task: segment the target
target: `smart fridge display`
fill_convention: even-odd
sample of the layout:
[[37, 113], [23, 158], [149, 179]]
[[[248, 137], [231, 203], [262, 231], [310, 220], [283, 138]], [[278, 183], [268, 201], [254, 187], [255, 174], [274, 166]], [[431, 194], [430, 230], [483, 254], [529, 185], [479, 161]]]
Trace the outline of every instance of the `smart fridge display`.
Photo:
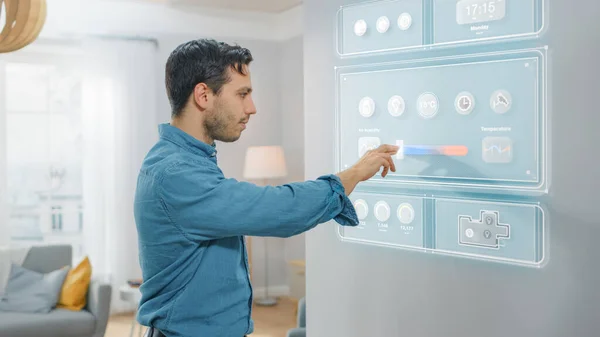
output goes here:
[[[551, 171], [549, 167], [549, 118], [547, 102], [548, 46], [531, 44], [543, 33], [546, 0], [380, 0], [342, 6], [337, 14], [337, 50], [341, 65], [335, 67], [335, 157], [336, 169], [340, 171], [352, 166], [369, 151], [383, 144], [396, 144], [399, 150], [393, 157], [396, 170], [382, 177], [381, 172], [358, 186], [350, 197], [359, 220], [359, 226], [337, 226], [337, 235], [343, 242], [356, 243], [538, 268], [544, 267], [548, 261], [548, 220], [541, 201], [549, 192]], [[501, 41], [518, 41], [521, 49], [509, 50]], [[453, 54], [451, 47], [462, 47]], [[403, 55], [388, 53], [402, 50]]]
[[546, 0], [382, 0], [349, 5], [341, 7], [337, 14], [337, 52], [342, 57], [394, 51], [408, 51], [426, 48], [436, 48], [508, 40], [518, 40], [535, 38], [544, 31], [545, 23], [544, 8]]

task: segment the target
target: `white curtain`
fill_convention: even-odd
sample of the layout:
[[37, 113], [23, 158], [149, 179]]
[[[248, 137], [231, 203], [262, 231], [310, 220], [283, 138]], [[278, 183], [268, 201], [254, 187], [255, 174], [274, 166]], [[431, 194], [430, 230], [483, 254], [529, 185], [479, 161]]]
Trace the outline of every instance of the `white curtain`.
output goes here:
[[[10, 236], [8, 220], [9, 220], [8, 210], [6, 206], [8, 201], [7, 194], [7, 173], [6, 166], [7, 150], [6, 137], [0, 137], [0, 247], [8, 246], [10, 242]], [[5, 72], [5, 63], [0, 59], [0, 102], [6, 102]], [[0, 103], [0, 135], [6, 135], [7, 133], [6, 116], [5, 105]]]
[[83, 175], [84, 223], [84, 248], [93, 266], [94, 278], [109, 281], [113, 286], [112, 313], [132, 309], [130, 305], [119, 300], [119, 287], [125, 285], [128, 279], [141, 278], [138, 256], [137, 234], [133, 214], [133, 202], [138, 172], [145, 155], [157, 139], [157, 122], [156, 99], [158, 91], [157, 74], [158, 69], [156, 45], [150, 41], [93, 38], [84, 42], [85, 62], [85, 77], [83, 89], [84, 153]]

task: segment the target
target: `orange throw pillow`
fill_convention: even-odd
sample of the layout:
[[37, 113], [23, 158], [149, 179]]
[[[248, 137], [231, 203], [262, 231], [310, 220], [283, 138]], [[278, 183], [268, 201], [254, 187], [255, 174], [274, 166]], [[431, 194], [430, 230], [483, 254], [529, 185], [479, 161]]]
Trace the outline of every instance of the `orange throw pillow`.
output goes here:
[[87, 294], [91, 280], [92, 268], [88, 257], [85, 257], [77, 266], [69, 271], [64, 281], [57, 307], [74, 311], [79, 311], [86, 306]]

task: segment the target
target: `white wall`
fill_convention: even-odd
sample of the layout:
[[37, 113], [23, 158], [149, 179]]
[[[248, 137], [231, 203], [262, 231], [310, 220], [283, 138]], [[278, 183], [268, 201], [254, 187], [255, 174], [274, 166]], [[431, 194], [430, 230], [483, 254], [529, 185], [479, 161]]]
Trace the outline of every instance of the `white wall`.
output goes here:
[[41, 35], [46, 37], [69, 36], [80, 36], [88, 34], [122, 35], [151, 37], [163, 34], [176, 34], [187, 35], [196, 33], [217, 38], [233, 37], [238, 38], [270, 40], [285, 40], [298, 33], [302, 23], [298, 18], [298, 9], [291, 10], [282, 14], [243, 13], [231, 11], [223, 11], [201, 8], [176, 8], [166, 5], [124, 0], [47, 0], [48, 8], [48, 17]]
[[[282, 51], [280, 75], [281, 82], [282, 144], [286, 152], [286, 157], [289, 170], [289, 174], [288, 181], [304, 181], [304, 125], [303, 50], [303, 41], [301, 36], [298, 36], [282, 43]], [[285, 256], [287, 261], [294, 260], [303, 260], [305, 255], [304, 240], [304, 234], [302, 234], [286, 240], [285, 247]]]
[[[157, 68], [159, 83], [156, 93], [158, 122], [167, 122], [170, 118], [170, 109], [164, 86], [164, 66], [169, 55], [176, 46], [191, 39], [209, 37], [241, 45], [250, 49], [255, 59], [251, 67], [255, 101], [259, 112], [251, 120], [248, 128], [238, 142], [227, 144], [218, 143], [219, 164], [227, 176], [243, 180], [242, 173], [245, 151], [248, 146], [280, 144], [284, 146], [290, 174], [288, 178], [273, 183], [304, 180], [304, 136], [302, 64], [302, 9], [299, 7], [280, 14], [241, 13], [193, 8], [174, 9], [166, 6], [130, 1], [98, 0], [48, 0], [48, 19], [39, 39], [44, 40], [72, 38], [89, 35], [105, 35], [121, 37], [154, 39], [158, 42], [159, 52]], [[274, 293], [286, 292], [287, 281], [287, 260], [304, 258], [304, 236], [288, 239], [269, 238], [269, 284]], [[262, 291], [264, 276], [263, 239], [255, 238], [253, 242], [253, 283], [258, 296]], [[131, 237], [130, 242], [136, 242], [137, 238]]]

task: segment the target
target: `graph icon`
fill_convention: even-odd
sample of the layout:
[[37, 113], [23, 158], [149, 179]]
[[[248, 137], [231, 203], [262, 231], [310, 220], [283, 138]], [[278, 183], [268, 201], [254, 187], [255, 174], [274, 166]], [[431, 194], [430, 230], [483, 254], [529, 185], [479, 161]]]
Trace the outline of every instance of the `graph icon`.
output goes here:
[[513, 143], [511, 139], [507, 137], [487, 137], [483, 139], [482, 146], [482, 154], [483, 160], [487, 163], [508, 163], [512, 162], [513, 158]]

